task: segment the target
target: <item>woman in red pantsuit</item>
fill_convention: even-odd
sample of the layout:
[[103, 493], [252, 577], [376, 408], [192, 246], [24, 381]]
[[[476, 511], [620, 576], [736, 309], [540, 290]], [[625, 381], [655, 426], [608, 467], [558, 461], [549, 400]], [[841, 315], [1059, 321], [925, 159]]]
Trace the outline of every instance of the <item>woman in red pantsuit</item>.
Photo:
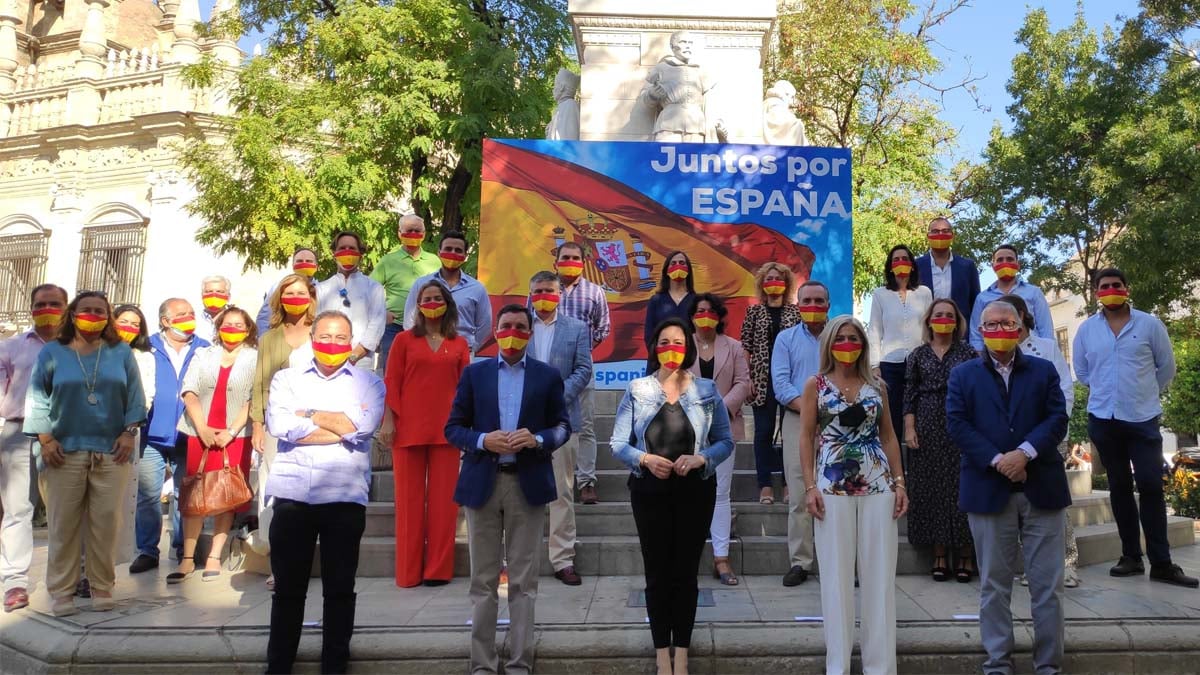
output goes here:
[[469, 348], [466, 339], [457, 334], [458, 312], [451, 293], [439, 281], [430, 281], [416, 290], [418, 311], [413, 328], [398, 335], [393, 343], [386, 363], [387, 410], [379, 433], [383, 443], [391, 439], [395, 495], [396, 583], [399, 587], [438, 586], [448, 583], [453, 575], [455, 536], [458, 508], [452, 499], [459, 468], [459, 451], [445, 440], [443, 431], [461, 373], [469, 363]]

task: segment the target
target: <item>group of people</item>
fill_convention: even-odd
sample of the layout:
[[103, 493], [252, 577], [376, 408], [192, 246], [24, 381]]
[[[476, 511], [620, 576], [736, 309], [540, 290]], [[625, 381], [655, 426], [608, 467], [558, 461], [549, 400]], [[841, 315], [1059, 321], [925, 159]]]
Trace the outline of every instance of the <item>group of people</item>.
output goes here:
[[[340, 232], [330, 242], [337, 273], [316, 284], [317, 251], [296, 250], [292, 271], [267, 294], [256, 318], [230, 303], [230, 281], [216, 276], [202, 281], [200, 315], [185, 298], [170, 298], [160, 305], [156, 333], [137, 306], [112, 307], [103, 293], [40, 286], [31, 293], [32, 330], [0, 343], [4, 528], [0, 564], [7, 612], [27, 605], [32, 544], [30, 460], [36, 460], [51, 533], [46, 584], [56, 616], [76, 613], [76, 595], [90, 595], [92, 611], [109, 610], [124, 528], [137, 553], [129, 568], [134, 575], [159, 567], [163, 483], [169, 472], [176, 492], [196, 474], [232, 466], [249, 477], [253, 454], [259, 455], [257, 512], [249, 502], [215, 515], [211, 548], [197, 560], [202, 517], [185, 513], [170, 529], [178, 564], [167, 583], [219, 579], [226, 538], [237, 517], [256, 518], [270, 552], [274, 587], [267, 672], [290, 672], [296, 653], [316, 543], [321, 541], [324, 614], [323, 672], [345, 671], [356, 603], [354, 582], [369, 490], [373, 438], [391, 446], [394, 482], [397, 586], [443, 585], [453, 577], [457, 507], [465, 507], [470, 551], [471, 671], [499, 670], [495, 633], [501, 570], [508, 576], [509, 673], [532, 670], [534, 614], [544, 530], [556, 579], [577, 586], [575, 502], [596, 503], [593, 351], [611, 332], [605, 289], [584, 278], [585, 249], [567, 240], [530, 280], [528, 300], [492, 311], [484, 285], [461, 269], [471, 246], [462, 232], [442, 232], [436, 255], [424, 250], [425, 223], [410, 214], [399, 221], [400, 248], [382, 258], [368, 277], [358, 267], [366, 248], [357, 233]], [[930, 223], [926, 256], [897, 245], [889, 253], [867, 326], [847, 315], [829, 318], [829, 288], [774, 261], [756, 271], [757, 302], [747, 309], [738, 341], [727, 335], [725, 299], [700, 291], [686, 251], [668, 254], [645, 320], [647, 375], [630, 383], [616, 412], [611, 451], [629, 470], [629, 499], [642, 548], [649, 620], [659, 672], [685, 673], [696, 608], [698, 567], [707, 538], [712, 541], [715, 577], [728, 586], [740, 583], [730, 561], [732, 452], [745, 433], [741, 410], [751, 404], [760, 502], [773, 503], [772, 473], [784, 474], [790, 565], [782, 584], [803, 584], [819, 558], [828, 672], [848, 671], [855, 623], [854, 583], [860, 584], [864, 670], [894, 672], [897, 518], [908, 513], [910, 542], [932, 547], [934, 580], [981, 578], [981, 623], [988, 670], [1011, 670], [1012, 626], [1008, 604], [1021, 553], [1033, 603], [1038, 671], [1062, 668], [1062, 586], [1077, 585], [1063, 452], [1073, 387], [1040, 291], [1020, 279], [1017, 251], [1004, 245], [992, 255], [998, 282], [981, 291], [975, 263], [952, 253], [953, 227], [942, 217]], [[1107, 469], [1124, 552], [1112, 575], [1144, 574], [1140, 536], [1146, 536], [1152, 579], [1188, 587], [1198, 584], [1170, 560], [1161, 478], [1160, 393], [1171, 382], [1175, 364], [1162, 322], [1128, 305], [1128, 282], [1119, 270], [1105, 269], [1094, 280], [1103, 310], [1083, 323], [1074, 345], [1075, 374], [1089, 390], [1089, 432]], [[499, 356], [471, 362], [487, 340], [495, 340]]]

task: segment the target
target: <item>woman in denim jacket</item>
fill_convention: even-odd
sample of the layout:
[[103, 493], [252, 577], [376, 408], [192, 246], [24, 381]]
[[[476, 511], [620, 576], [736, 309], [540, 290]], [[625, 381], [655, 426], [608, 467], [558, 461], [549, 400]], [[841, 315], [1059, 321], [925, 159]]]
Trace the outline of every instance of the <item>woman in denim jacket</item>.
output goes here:
[[641, 545], [646, 579], [646, 601], [659, 675], [672, 673], [670, 647], [676, 647], [674, 675], [687, 674], [687, 652], [695, 619], [699, 562], [713, 514], [716, 495], [715, 467], [730, 456], [733, 448], [728, 412], [712, 380], [693, 377], [687, 370], [694, 363], [697, 351], [691, 330], [676, 318], [661, 322], [652, 335], [649, 375], [631, 382], [618, 408], [611, 445], [614, 455], [632, 469], [629, 481], [630, 499]]

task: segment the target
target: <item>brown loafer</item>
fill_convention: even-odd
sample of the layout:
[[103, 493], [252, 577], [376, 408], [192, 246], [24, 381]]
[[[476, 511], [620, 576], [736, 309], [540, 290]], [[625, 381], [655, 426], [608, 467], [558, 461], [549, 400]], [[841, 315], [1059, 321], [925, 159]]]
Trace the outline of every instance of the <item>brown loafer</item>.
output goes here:
[[586, 505], [590, 505], [598, 503], [598, 496], [595, 487], [591, 485], [587, 485], [582, 487], [580, 491], [580, 501]]
[[582, 579], [573, 566], [568, 566], [554, 573], [555, 578], [556, 578], [566, 585], [571, 586], [578, 586], [582, 584]]

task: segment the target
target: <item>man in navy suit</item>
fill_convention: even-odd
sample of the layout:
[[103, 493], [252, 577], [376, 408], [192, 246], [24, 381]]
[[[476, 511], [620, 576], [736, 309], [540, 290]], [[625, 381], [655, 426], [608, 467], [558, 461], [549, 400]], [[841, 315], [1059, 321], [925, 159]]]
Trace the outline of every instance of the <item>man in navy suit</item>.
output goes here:
[[952, 224], [946, 217], [938, 217], [929, 222], [927, 235], [930, 251], [916, 259], [920, 284], [930, 288], [935, 299], [950, 298], [956, 303], [961, 314], [968, 315], [972, 310], [976, 298], [980, 292], [980, 283], [978, 270], [974, 261], [964, 257], [955, 256], [951, 249], [954, 236]]
[[[560, 313], [558, 307], [561, 297], [560, 281], [554, 272], [540, 271], [531, 278], [529, 304], [534, 309], [533, 334], [527, 349], [532, 357], [551, 366], [557, 370], [564, 383], [564, 399], [567, 404], [572, 431], [580, 429], [582, 418], [579, 397], [592, 379], [593, 367], [590, 328], [581, 321]], [[578, 433], [572, 433], [569, 440], [553, 454], [553, 467], [558, 497], [549, 505], [549, 556], [555, 577], [566, 585], [577, 586], [583, 583], [574, 566], [576, 529], [573, 496], [574, 492], [574, 475], [578, 445]]]
[[528, 308], [513, 304], [502, 307], [497, 314], [495, 337], [500, 349], [500, 356], [473, 364], [463, 372], [445, 429], [446, 439], [464, 452], [454, 500], [466, 508], [471, 568], [470, 596], [473, 602], [471, 672], [495, 674], [499, 666], [495, 638], [501, 558], [507, 557], [509, 580], [508, 589], [510, 658], [506, 666], [507, 673], [529, 673], [532, 669], [534, 616], [545, 506], [557, 498], [551, 454], [568, 440], [570, 429], [562, 378], [553, 367], [526, 356], [526, 347], [532, 335], [532, 314]]
[[1018, 348], [1020, 318], [1014, 306], [1004, 301], [994, 301], [983, 310], [981, 325], [986, 351], [980, 358], [958, 366], [951, 372], [947, 398], [947, 423], [951, 437], [962, 453], [958, 507], [968, 514], [981, 574], [980, 632], [988, 657], [983, 666], [984, 674], [1012, 674], [1014, 638], [1010, 605], [1014, 576], [1018, 571], [1019, 547], [1024, 549], [1024, 569], [1029, 585], [1034, 626], [1033, 660], [1037, 674], [1061, 672], [1063, 657], [1064, 516], [1071, 501], [1063, 459], [1056, 448], [1066, 434], [1068, 418], [1057, 372], [1049, 361], [1022, 354]]

